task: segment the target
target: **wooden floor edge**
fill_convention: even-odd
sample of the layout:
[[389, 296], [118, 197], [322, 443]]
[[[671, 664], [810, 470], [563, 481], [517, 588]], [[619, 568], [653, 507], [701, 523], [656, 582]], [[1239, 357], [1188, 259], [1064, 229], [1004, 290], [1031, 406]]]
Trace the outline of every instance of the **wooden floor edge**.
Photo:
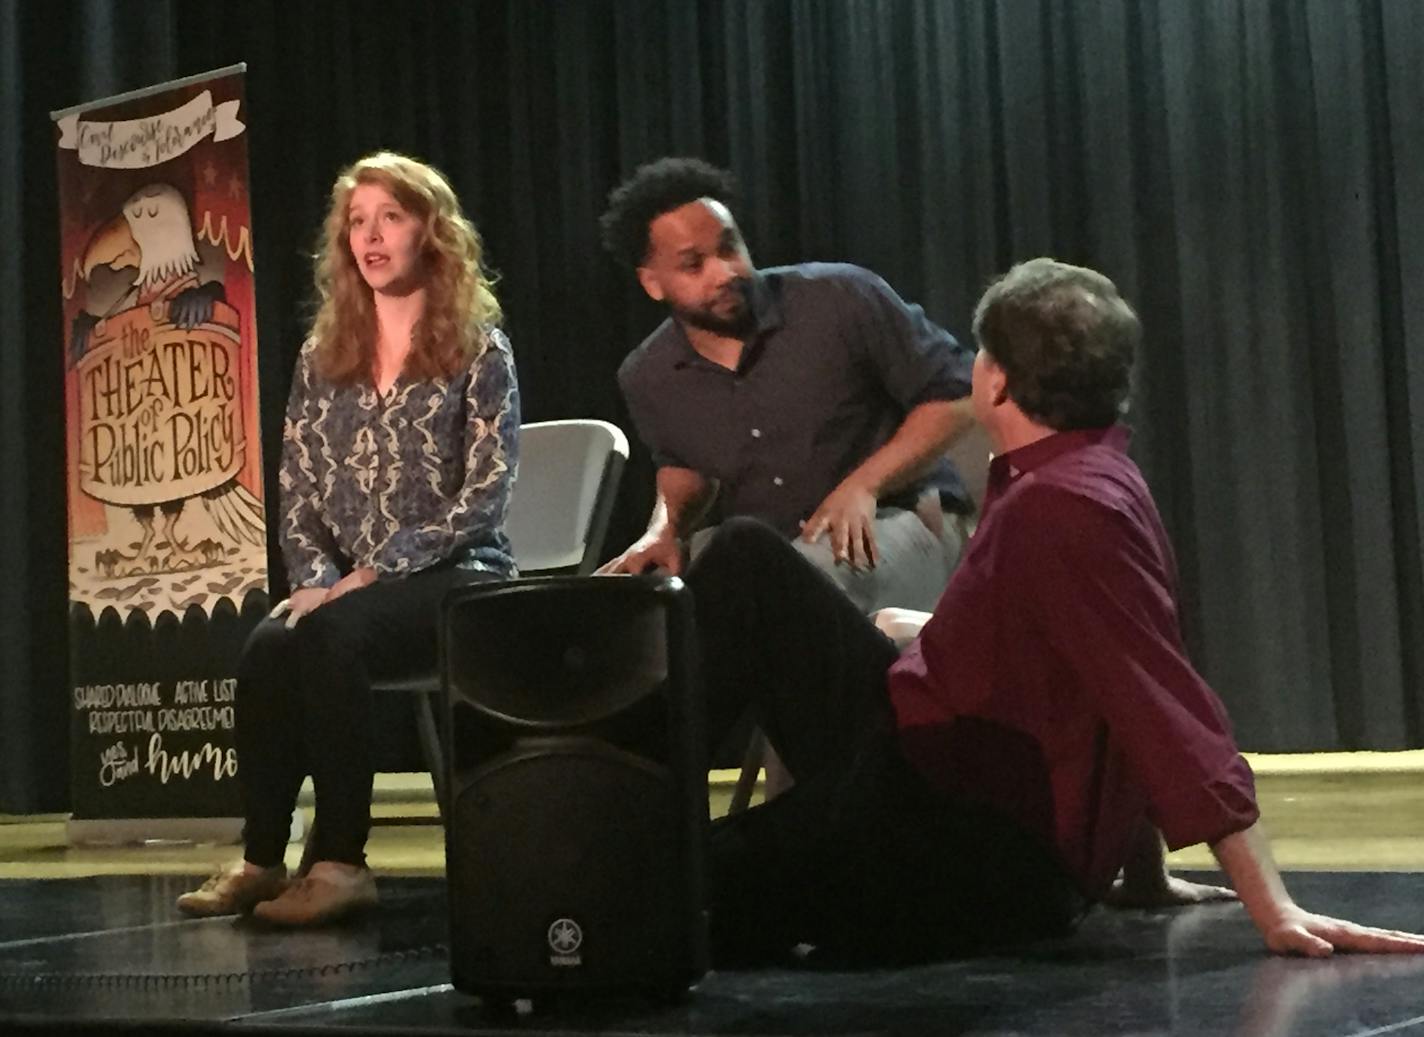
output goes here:
[[[1411, 750], [1301, 753], [1261, 753], [1247, 752], [1243, 754], [1258, 776], [1333, 776], [1407, 774], [1424, 774], [1424, 749]], [[390, 798], [379, 794], [405, 790], [420, 791], [430, 789], [429, 775], [420, 773], [383, 773], [376, 776], [377, 800]], [[23, 815], [0, 812], [0, 824], [35, 823], [68, 820], [68, 814]], [[735, 785], [741, 773], [737, 768], [709, 770], [709, 786], [714, 789], [725, 789]], [[303, 789], [310, 798], [310, 782]]]
[[[1247, 752], [1242, 753], [1257, 775], [1284, 776], [1344, 776], [1370, 774], [1424, 774], [1424, 749], [1409, 750], [1296, 753], [1269, 753]], [[741, 772], [736, 769], [715, 769], [709, 772], [709, 784], [715, 787], [735, 784]]]
[[1242, 753], [1257, 774], [1329, 774], [1424, 773], [1424, 749], [1392, 751], [1369, 751], [1273, 754], [1248, 752]]

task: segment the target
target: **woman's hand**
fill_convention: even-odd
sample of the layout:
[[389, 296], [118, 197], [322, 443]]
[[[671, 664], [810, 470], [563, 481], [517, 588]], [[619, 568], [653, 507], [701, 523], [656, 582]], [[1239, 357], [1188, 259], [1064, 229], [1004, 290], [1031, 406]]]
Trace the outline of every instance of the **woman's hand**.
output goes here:
[[353, 570], [341, 579], [327, 591], [323, 603], [331, 602], [351, 591], [370, 585], [376, 581], [376, 573], [374, 569], [368, 568], [358, 568]]
[[327, 594], [327, 588], [319, 587], [305, 587], [295, 591], [272, 611], [272, 618], [286, 617], [285, 627], [292, 629], [302, 617], [321, 605]]
[[316, 587], [304, 587], [295, 591], [272, 611], [271, 618], [287, 617], [285, 624], [288, 629], [293, 628], [301, 618], [321, 606], [351, 591], [367, 586], [376, 581], [376, 572], [369, 568], [358, 568], [349, 573], [330, 588]]

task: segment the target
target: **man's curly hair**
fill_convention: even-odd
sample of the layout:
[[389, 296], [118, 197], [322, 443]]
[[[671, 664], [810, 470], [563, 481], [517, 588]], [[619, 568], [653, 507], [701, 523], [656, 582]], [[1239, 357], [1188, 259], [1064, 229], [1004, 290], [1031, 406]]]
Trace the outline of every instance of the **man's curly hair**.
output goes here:
[[1005, 372], [1007, 394], [1031, 419], [1059, 431], [1110, 426], [1125, 413], [1130, 393], [1133, 363], [1141, 334], [1139, 319], [1110, 279], [1094, 271], [1043, 257], [1018, 264], [989, 287], [975, 309], [973, 330], [976, 340]]
[[701, 159], [685, 157], [666, 157], [641, 166], [626, 180], [610, 193], [606, 210], [600, 219], [602, 242], [616, 260], [634, 270], [646, 260], [649, 244], [649, 225], [657, 217], [700, 198], [709, 197], [731, 207], [736, 197], [736, 181], [732, 174]]

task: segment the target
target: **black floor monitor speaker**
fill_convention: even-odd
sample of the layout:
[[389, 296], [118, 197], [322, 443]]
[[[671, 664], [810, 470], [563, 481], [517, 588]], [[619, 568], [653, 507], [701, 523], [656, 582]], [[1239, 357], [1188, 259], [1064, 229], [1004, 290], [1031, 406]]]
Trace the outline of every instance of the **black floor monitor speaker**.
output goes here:
[[706, 917], [703, 902], [703, 846], [709, 817], [700, 692], [695, 685], [691, 596], [679, 579], [650, 577], [546, 577], [472, 586], [452, 593], [445, 603], [442, 625], [442, 667], [446, 690], [450, 805], [446, 843], [452, 983], [461, 991], [504, 1000], [573, 991], [646, 991], [667, 995], [688, 989], [707, 969]]

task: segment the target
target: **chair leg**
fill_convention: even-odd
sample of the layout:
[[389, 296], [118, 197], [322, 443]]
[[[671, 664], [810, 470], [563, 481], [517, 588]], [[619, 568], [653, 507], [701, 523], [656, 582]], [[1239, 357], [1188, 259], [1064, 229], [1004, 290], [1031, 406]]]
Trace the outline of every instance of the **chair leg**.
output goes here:
[[317, 823], [315, 818], [307, 831], [299, 864], [294, 876], [300, 878], [305, 877], [309, 872], [312, 866], [316, 862], [315, 853], [317, 845]]
[[448, 816], [447, 786], [443, 752], [432, 702], [434, 694], [424, 692], [415, 695], [417, 728], [425, 761], [430, 771], [440, 818], [444, 822]]
[[739, 813], [748, 808], [761, 769], [764, 756], [769, 748], [763, 733], [759, 727], [753, 729], [744, 756], [743, 762], [728, 810], [729, 815]]
[[763, 795], [764, 802], [769, 801], [790, 789], [794, 783], [792, 775], [781, 760], [774, 747], [768, 743], [765, 750], [763, 765], [764, 772]]

